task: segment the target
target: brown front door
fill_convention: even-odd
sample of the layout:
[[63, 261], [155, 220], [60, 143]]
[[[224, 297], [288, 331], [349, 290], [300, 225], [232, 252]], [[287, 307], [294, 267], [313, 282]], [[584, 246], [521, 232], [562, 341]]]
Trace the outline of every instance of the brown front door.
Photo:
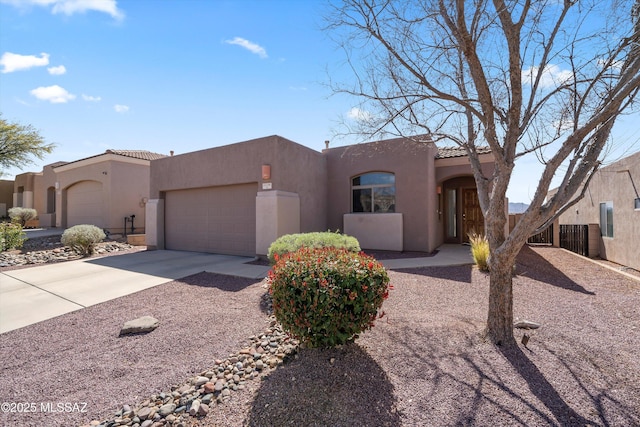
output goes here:
[[474, 232], [480, 234], [484, 234], [484, 222], [482, 212], [480, 207], [476, 188], [466, 188], [462, 190], [462, 236], [464, 243], [469, 241], [468, 235]]

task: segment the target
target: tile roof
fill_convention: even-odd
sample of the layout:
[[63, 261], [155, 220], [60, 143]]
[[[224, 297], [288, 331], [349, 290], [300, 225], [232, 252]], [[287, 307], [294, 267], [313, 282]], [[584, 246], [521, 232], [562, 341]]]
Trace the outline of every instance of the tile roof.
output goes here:
[[[466, 149], [462, 147], [457, 146], [455, 147], [438, 147], [438, 153], [436, 157], [439, 159], [450, 158], [467, 156]], [[491, 153], [490, 147], [477, 147], [478, 154], [486, 154]]]
[[162, 158], [167, 157], [166, 155], [152, 152], [144, 150], [120, 150], [108, 149], [104, 154], [114, 154], [138, 159], [147, 160], [154, 160]]

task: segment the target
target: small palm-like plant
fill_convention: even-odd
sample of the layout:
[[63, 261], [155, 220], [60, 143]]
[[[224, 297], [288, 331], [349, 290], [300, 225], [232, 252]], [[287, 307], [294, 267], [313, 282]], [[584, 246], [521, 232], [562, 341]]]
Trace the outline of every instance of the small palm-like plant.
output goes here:
[[480, 234], [473, 232], [469, 234], [469, 240], [471, 247], [471, 252], [473, 259], [475, 263], [481, 271], [489, 271], [488, 261], [490, 253], [488, 240], [484, 234]]

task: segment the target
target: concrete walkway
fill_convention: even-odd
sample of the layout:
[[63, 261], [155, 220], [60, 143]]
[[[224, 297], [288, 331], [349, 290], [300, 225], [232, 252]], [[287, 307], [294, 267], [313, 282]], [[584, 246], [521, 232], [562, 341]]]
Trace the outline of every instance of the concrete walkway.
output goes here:
[[259, 279], [264, 278], [269, 267], [244, 264], [254, 258], [176, 251], [142, 251], [134, 253], [52, 264], [23, 269], [0, 272], [0, 333], [2, 333], [73, 311], [149, 288], [170, 281], [204, 271], [235, 275]]
[[[23, 269], [0, 272], [0, 334], [89, 306], [130, 294], [164, 283], [204, 271], [259, 280], [267, 276], [270, 266], [246, 264], [254, 258], [180, 251], [160, 250], [140, 252], [52, 264]], [[461, 265], [472, 263], [469, 247], [462, 245], [443, 245], [434, 257], [383, 260], [382, 264], [389, 269]]]

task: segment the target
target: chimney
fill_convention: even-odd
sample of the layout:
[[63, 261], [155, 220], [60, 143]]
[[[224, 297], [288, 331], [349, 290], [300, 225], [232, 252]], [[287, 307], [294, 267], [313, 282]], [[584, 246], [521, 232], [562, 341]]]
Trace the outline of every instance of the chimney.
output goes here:
[[170, 156], [173, 156], [174, 155], [174, 151], [172, 150], [170, 150]]
[[329, 140], [325, 140], [325, 148], [328, 149], [329, 149], [330, 142]]

